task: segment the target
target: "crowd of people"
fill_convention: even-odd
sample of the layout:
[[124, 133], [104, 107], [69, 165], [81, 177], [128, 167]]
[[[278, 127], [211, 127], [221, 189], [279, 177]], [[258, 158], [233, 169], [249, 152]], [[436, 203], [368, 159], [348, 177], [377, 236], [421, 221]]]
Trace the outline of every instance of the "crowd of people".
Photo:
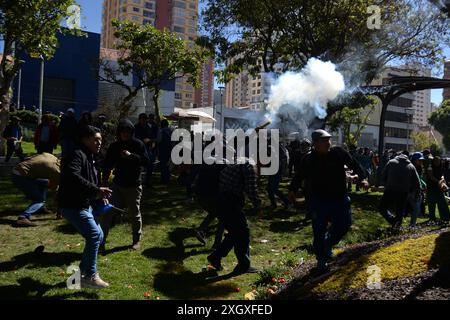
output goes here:
[[[155, 164], [159, 163], [162, 185], [168, 185], [171, 179], [172, 131], [167, 120], [162, 120], [158, 126], [153, 115], [141, 114], [136, 125], [127, 119], [121, 119], [117, 125], [115, 139], [106, 148], [102, 148], [106, 133], [104, 116], [96, 121], [86, 112], [77, 123], [73, 110], [69, 109], [62, 119], [58, 129], [53, 128], [51, 121], [43, 120], [36, 132], [35, 143], [39, 154], [21, 162], [13, 170], [12, 181], [33, 203], [18, 217], [17, 226], [32, 226], [31, 216], [39, 212], [46, 212], [47, 189], [57, 189], [58, 212], [73, 225], [85, 239], [86, 243], [80, 265], [83, 288], [104, 288], [109, 284], [100, 278], [96, 265], [97, 253], [104, 254], [115, 208], [128, 212], [132, 226], [131, 248], [140, 251], [142, 239], [142, 225], [141, 202], [144, 187], [152, 188]], [[428, 204], [430, 219], [436, 220], [435, 209], [437, 204], [441, 220], [450, 220], [450, 212], [445, 195], [448, 190], [446, 179], [450, 177], [448, 164], [426, 150], [414, 153], [386, 151], [381, 160], [370, 150], [331, 146], [331, 135], [324, 130], [314, 130], [310, 140], [294, 141], [286, 148], [280, 144], [280, 165], [276, 173], [268, 177], [266, 191], [274, 210], [278, 199], [288, 211], [295, 205], [299, 190], [303, 193], [308, 208], [307, 219], [311, 220], [313, 231], [313, 245], [317, 261], [318, 274], [327, 272], [329, 262], [333, 257], [332, 250], [350, 230], [352, 218], [349, 184], [356, 183], [357, 188], [368, 189], [370, 179], [376, 186], [385, 186], [379, 211], [394, 228], [399, 228], [406, 214], [411, 214], [410, 226], [415, 226], [418, 217], [424, 214], [425, 200]], [[201, 224], [192, 232], [204, 245], [207, 227], [217, 218], [218, 224], [212, 253], [206, 258], [213, 269], [222, 270], [221, 260], [233, 249], [238, 260], [233, 272], [237, 274], [257, 272], [250, 260], [250, 230], [244, 210], [247, 197], [252, 202], [254, 213], [262, 215], [261, 198], [258, 189], [260, 164], [249, 158], [246, 151], [247, 157], [232, 163], [212, 153], [213, 161], [204, 161], [200, 164], [184, 166], [178, 181], [185, 186], [188, 200], [193, 198], [207, 214]], [[6, 135], [21, 139], [20, 125], [13, 118]], [[285, 175], [291, 176], [288, 195], [280, 191], [280, 183]], [[52, 155], [57, 140], [62, 146], [62, 159]], [[111, 202], [113, 210], [105, 212], [100, 210]], [[212, 141], [204, 141], [203, 148], [207, 147]], [[10, 157], [15, 149], [7, 151]], [[239, 153], [234, 150], [236, 160]]]

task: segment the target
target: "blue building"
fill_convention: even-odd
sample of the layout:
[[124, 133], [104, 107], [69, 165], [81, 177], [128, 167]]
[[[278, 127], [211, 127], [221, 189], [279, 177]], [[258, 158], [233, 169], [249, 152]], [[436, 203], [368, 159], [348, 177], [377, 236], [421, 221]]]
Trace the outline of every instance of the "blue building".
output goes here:
[[[98, 65], [100, 50], [100, 34], [86, 32], [87, 36], [81, 37], [70, 35], [58, 35], [59, 46], [53, 58], [45, 62], [43, 102], [43, 112], [49, 112], [57, 114], [60, 112], [64, 112], [69, 108], [74, 108], [78, 117], [83, 111], [93, 111], [97, 108], [98, 102], [98, 81], [96, 75], [98, 71]], [[41, 63], [41, 59], [35, 59], [27, 56], [22, 59], [26, 62], [22, 65], [20, 87], [20, 108], [24, 107], [28, 109], [39, 106], [39, 98]], [[14, 91], [14, 97], [13, 102], [17, 105], [18, 96], [19, 77], [16, 77], [13, 87]]]

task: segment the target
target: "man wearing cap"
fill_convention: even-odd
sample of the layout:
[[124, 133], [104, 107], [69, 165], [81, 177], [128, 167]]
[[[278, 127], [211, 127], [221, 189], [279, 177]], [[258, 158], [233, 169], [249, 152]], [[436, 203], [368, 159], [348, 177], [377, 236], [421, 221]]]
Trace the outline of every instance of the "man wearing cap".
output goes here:
[[20, 162], [24, 160], [24, 157], [22, 149], [20, 145], [23, 137], [22, 134], [22, 130], [20, 124], [20, 119], [16, 116], [12, 117], [10, 123], [6, 127], [3, 132], [3, 137], [7, 142], [7, 151], [5, 159], [5, 163], [9, 162], [10, 159], [14, 153], [20, 158]]
[[331, 147], [331, 135], [324, 130], [317, 130], [312, 133], [313, 149], [303, 159], [297, 172], [291, 183], [289, 197], [294, 203], [296, 193], [304, 180], [308, 198], [308, 209], [312, 218], [312, 222], [314, 238], [313, 244], [317, 261], [317, 270], [319, 274], [329, 271], [327, 262], [332, 258], [332, 247], [340, 242], [351, 227], [351, 214], [350, 199], [347, 192], [345, 166], [353, 170], [358, 176], [363, 186], [367, 187], [366, 175], [358, 162], [353, 159], [347, 151], [340, 147]]
[[77, 122], [75, 118], [75, 112], [73, 108], [69, 108], [66, 113], [61, 120], [58, 130], [60, 140], [61, 150], [61, 158], [65, 158], [71, 155], [75, 148], [76, 134], [78, 129]]

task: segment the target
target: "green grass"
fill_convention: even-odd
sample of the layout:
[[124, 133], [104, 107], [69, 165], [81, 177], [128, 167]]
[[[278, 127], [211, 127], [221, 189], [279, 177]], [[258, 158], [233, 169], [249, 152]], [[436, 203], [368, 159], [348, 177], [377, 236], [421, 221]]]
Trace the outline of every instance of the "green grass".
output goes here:
[[[197, 206], [184, 204], [184, 189], [174, 185], [169, 187], [157, 186], [154, 191], [145, 190], [142, 203], [143, 227], [142, 249], [138, 253], [127, 248], [131, 243], [131, 226], [127, 223], [119, 224], [112, 228], [107, 243], [108, 255], [98, 257], [98, 268], [101, 276], [112, 285], [104, 290], [67, 290], [65, 284], [69, 275], [65, 273], [68, 266], [79, 263], [84, 241], [65, 220], [55, 220], [53, 215], [37, 215], [32, 220], [38, 224], [35, 228], [17, 229], [10, 226], [28, 203], [19, 191], [7, 180], [1, 178], [0, 187], [0, 298], [38, 299], [146, 299], [143, 294], [150, 293], [149, 299], [243, 299], [245, 294], [255, 289], [264, 292], [267, 278], [289, 277], [289, 272], [301, 259], [311, 259], [312, 230], [310, 224], [303, 221], [305, 212], [303, 199], [299, 200], [299, 209], [288, 211], [278, 210], [273, 212], [266, 208], [263, 217], [249, 216], [251, 232], [251, 256], [253, 265], [264, 271], [260, 274], [250, 274], [229, 278], [218, 279], [214, 282], [205, 282], [206, 273], [202, 271], [207, 265], [206, 257], [211, 251], [214, 227], [210, 231], [207, 247], [201, 246], [191, 233], [190, 228], [198, 226], [205, 215]], [[388, 227], [376, 210], [380, 194], [353, 193], [354, 224], [352, 230], [341, 244], [355, 243], [375, 238], [378, 229]], [[232, 251], [223, 261], [225, 270], [219, 274], [227, 274], [234, 268], [236, 260]], [[36, 256], [32, 251], [40, 245], [45, 245], [44, 255]], [[263, 197], [263, 205], [270, 205], [262, 184], [260, 193]], [[286, 193], [287, 180], [282, 185]]]
[[[36, 154], [36, 150], [34, 144], [35, 143], [23, 141], [22, 143], [22, 147], [23, 151], [26, 156], [30, 156]], [[61, 148], [59, 144], [56, 149], [55, 149], [53, 153], [56, 155], [62, 154], [61, 153]]]

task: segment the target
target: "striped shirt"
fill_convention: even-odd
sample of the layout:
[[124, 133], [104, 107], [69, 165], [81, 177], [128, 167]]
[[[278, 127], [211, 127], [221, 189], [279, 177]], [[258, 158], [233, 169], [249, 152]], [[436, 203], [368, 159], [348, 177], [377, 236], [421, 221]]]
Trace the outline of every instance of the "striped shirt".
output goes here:
[[261, 201], [259, 198], [257, 190], [257, 184], [256, 171], [255, 167], [248, 163], [246, 164], [237, 164], [229, 165], [221, 171], [220, 178], [220, 191], [224, 193], [230, 193], [238, 197], [242, 197], [245, 192], [252, 203], [256, 209], [260, 209]]

